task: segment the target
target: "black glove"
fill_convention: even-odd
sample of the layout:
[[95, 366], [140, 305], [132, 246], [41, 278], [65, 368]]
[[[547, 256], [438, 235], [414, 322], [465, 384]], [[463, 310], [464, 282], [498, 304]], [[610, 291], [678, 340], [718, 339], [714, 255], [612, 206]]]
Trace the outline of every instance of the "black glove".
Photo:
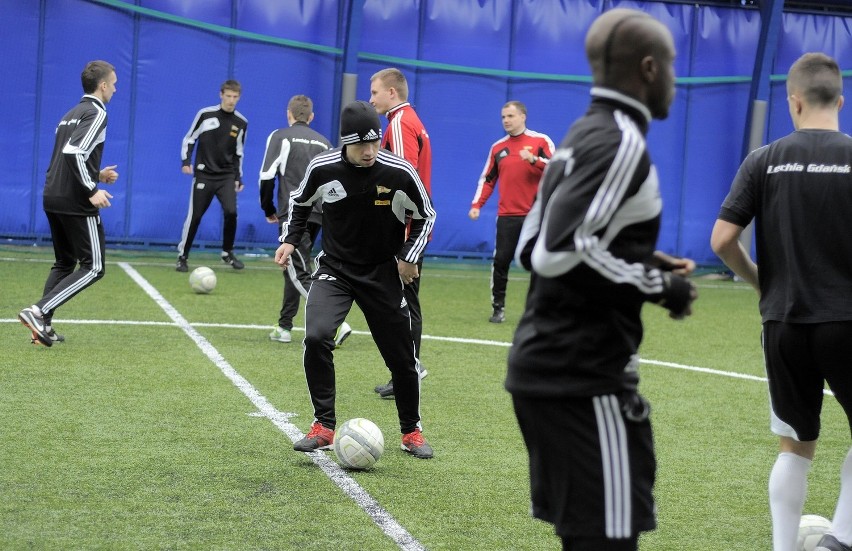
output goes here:
[[656, 303], [670, 311], [672, 316], [676, 318], [682, 318], [687, 314], [690, 306], [697, 296], [697, 291], [695, 287], [688, 279], [670, 272], [663, 272], [663, 291], [657, 297]]

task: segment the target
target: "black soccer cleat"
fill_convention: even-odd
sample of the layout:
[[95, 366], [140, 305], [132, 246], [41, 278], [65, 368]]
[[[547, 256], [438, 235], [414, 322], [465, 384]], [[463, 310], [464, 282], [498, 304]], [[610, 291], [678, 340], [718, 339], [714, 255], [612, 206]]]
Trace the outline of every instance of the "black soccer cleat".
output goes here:
[[844, 544], [838, 540], [833, 535], [825, 534], [814, 548], [814, 551], [852, 551], [852, 547]]
[[489, 322], [494, 323], [503, 323], [505, 320], [505, 311], [503, 307], [494, 307], [492, 315], [489, 319]]
[[176, 271], [179, 272], [188, 272], [188, 267], [187, 260], [185, 257], [179, 256], [176, 263]]
[[52, 346], [54, 341], [50, 336], [48, 331], [46, 330], [44, 320], [42, 315], [37, 313], [31, 308], [24, 308], [18, 315], [19, 321], [31, 330], [33, 337], [44, 346], [48, 347]]
[[[65, 338], [63, 335], [56, 333], [52, 327], [47, 333], [48, 338], [50, 338], [52, 342], [64, 342]], [[36, 332], [32, 331], [31, 340], [31, 344], [36, 345], [42, 345], [42, 342], [38, 338]]]
[[222, 253], [221, 257], [223, 262], [231, 266], [236, 270], [240, 270], [244, 268], [244, 263], [239, 260], [231, 251], [226, 253]]
[[390, 399], [395, 398], [393, 381], [392, 380], [386, 385], [381, 385], [377, 387], [377, 391], [380, 397]]

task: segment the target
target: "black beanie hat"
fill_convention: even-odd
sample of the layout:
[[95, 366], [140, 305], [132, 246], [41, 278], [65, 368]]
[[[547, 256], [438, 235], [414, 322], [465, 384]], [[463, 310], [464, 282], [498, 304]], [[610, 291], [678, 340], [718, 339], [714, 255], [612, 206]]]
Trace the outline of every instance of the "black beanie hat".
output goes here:
[[378, 115], [374, 107], [370, 103], [363, 101], [355, 101], [345, 106], [341, 115], [341, 143], [348, 144], [376, 141], [381, 139], [381, 126]]

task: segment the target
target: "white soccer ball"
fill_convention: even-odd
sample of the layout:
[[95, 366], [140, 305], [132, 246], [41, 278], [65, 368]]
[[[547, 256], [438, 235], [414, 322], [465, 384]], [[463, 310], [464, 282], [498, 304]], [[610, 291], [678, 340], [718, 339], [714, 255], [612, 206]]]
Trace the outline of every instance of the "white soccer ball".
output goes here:
[[190, 273], [189, 282], [191, 287], [194, 292], [201, 294], [205, 294], [209, 293], [215, 289], [217, 281], [215, 273], [210, 267], [198, 267]]
[[340, 462], [344, 467], [358, 470], [371, 468], [381, 456], [384, 450], [384, 440], [383, 435], [379, 427], [369, 420], [362, 418], [354, 418], [343, 423], [335, 432], [333, 448]]
[[827, 519], [818, 515], [809, 514], [801, 517], [798, 534], [796, 551], [813, 551], [816, 546], [822, 537], [831, 528], [831, 522]]

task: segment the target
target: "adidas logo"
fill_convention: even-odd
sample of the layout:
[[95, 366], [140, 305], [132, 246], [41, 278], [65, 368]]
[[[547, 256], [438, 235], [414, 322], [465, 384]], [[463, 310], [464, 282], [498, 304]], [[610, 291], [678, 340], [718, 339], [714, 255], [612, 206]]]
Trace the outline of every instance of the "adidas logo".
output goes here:
[[378, 135], [374, 129], [370, 129], [370, 130], [363, 138], [363, 140], [367, 141], [378, 140], [379, 136]]
[[333, 188], [332, 188], [328, 190], [327, 195], [330, 197], [337, 197], [339, 196], [335, 189]]
[[405, 298], [403, 296], [400, 306], [401, 309], [406, 307], [407, 306], [407, 302]]

